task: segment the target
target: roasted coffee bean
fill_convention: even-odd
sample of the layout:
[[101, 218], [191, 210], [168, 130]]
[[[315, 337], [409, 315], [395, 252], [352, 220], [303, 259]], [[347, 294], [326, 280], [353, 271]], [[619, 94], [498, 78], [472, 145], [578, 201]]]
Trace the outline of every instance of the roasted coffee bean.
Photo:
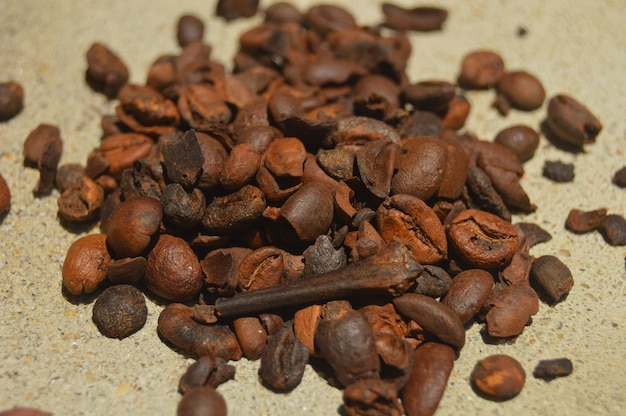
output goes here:
[[440, 136], [443, 129], [443, 125], [441, 119], [434, 113], [427, 111], [415, 111], [405, 118], [402, 124], [398, 129], [401, 137], [406, 138], [412, 138], [431, 137], [435, 138]]
[[268, 339], [268, 335], [263, 328], [259, 318], [255, 317], [242, 317], [234, 320], [233, 323], [233, 328], [238, 341], [244, 355], [249, 360], [256, 360], [260, 358], [264, 350], [265, 350]]
[[444, 343], [451, 345], [457, 350], [461, 350], [465, 343], [465, 330], [462, 323], [456, 313], [446, 305], [434, 299], [427, 296], [412, 293], [408, 293], [394, 299], [393, 303], [398, 312], [419, 324], [422, 328]]
[[381, 334], [391, 334], [400, 337], [404, 337], [407, 332], [407, 326], [390, 302], [381, 306], [373, 304], [366, 305], [358, 309], [367, 319], [371, 329], [375, 337]]
[[498, 277], [500, 281], [508, 285], [512, 285], [523, 282], [525, 283], [529, 281], [530, 271], [534, 258], [528, 254], [528, 247], [519, 245], [520, 246], [508, 266], [507, 266], [498, 273]]
[[600, 228], [607, 214], [607, 208], [601, 208], [588, 211], [583, 211], [575, 209], [571, 209], [566, 220], [565, 227], [570, 231], [577, 233], [586, 233]]
[[432, 265], [423, 265], [423, 271], [416, 281], [416, 285], [410, 290], [414, 293], [425, 295], [434, 298], [438, 298], [445, 295], [448, 291], [452, 283], [452, 280], [449, 274], [442, 268]]
[[406, 416], [433, 415], [437, 408], [446, 388], [449, 377], [454, 365], [455, 355], [455, 350], [446, 345], [433, 342], [428, 342], [418, 347], [414, 354], [413, 365], [410, 373], [410, 377], [402, 392], [402, 400]]
[[510, 223], [490, 213], [473, 209], [468, 209], [457, 215], [447, 227], [447, 235], [452, 246], [462, 259], [472, 266], [480, 268], [491, 268], [504, 266], [509, 263], [518, 246], [519, 239], [515, 227]]
[[161, 234], [147, 257], [147, 265], [145, 275], [145, 281], [148, 288], [157, 295], [172, 301], [181, 301], [191, 299], [199, 293], [202, 286], [202, 274], [199, 262], [195, 254], [184, 239], [165, 234]]
[[569, 182], [573, 181], [575, 175], [574, 172], [574, 165], [571, 163], [564, 163], [560, 161], [545, 161], [543, 168], [543, 176], [556, 182]]
[[0, 221], [6, 216], [10, 209], [11, 203], [11, 194], [10, 189], [7, 183], [0, 172]]
[[175, 139], [164, 142], [161, 147], [166, 176], [172, 181], [181, 184], [184, 188], [189, 188], [195, 185], [201, 173], [204, 159], [195, 131], [189, 130]]
[[2, 82], [0, 85], [0, 122], [6, 121], [14, 117], [21, 112], [23, 108], [24, 92], [22, 86], [16, 82]]
[[540, 360], [533, 372], [534, 377], [549, 381], [557, 377], [564, 377], [570, 375], [573, 371], [573, 365], [571, 360], [567, 358], [556, 358], [558, 359]]
[[266, 202], [263, 192], [257, 187], [251, 185], [247, 185], [230, 194], [213, 199], [206, 208], [202, 223], [204, 229], [210, 233], [214, 233], [223, 234], [242, 229], [253, 223], [260, 218], [266, 206]]
[[233, 147], [220, 173], [219, 182], [226, 190], [233, 190], [241, 188], [248, 183], [255, 177], [261, 162], [261, 156], [254, 146], [246, 143], [242, 143]]
[[558, 302], [566, 295], [567, 295], [574, 285], [574, 279], [570, 270], [563, 262], [556, 257], [549, 255], [544, 255], [533, 261], [530, 272], [531, 282], [541, 288], [548, 296], [553, 304]]
[[381, 369], [381, 378], [386, 380], [393, 384], [399, 390], [405, 385], [409, 378], [414, 356], [414, 346], [405, 339], [404, 335], [398, 335], [391, 333], [381, 332], [375, 335], [376, 348], [382, 364]]
[[448, 102], [448, 105], [443, 115], [442, 124], [443, 129], [460, 130], [465, 124], [471, 109], [471, 104], [463, 95], [458, 95]]
[[445, 258], [447, 254], [447, 242], [444, 228], [434, 211], [423, 201], [415, 196], [404, 194], [398, 194], [386, 199], [378, 208], [376, 214], [376, 220], [377, 228], [385, 241], [399, 240], [410, 246], [417, 260], [423, 264], [433, 264]]
[[208, 386], [204, 386], [193, 389], [183, 396], [177, 407], [177, 416], [227, 416], [227, 407], [226, 402], [222, 395], [213, 388]]
[[496, 215], [504, 220], [511, 221], [511, 215], [507, 207], [499, 193], [494, 188], [490, 178], [483, 170], [476, 166], [469, 166], [466, 182], [467, 190], [474, 203], [483, 210]]
[[539, 144], [539, 136], [537, 132], [528, 126], [519, 124], [501, 130], [495, 137], [494, 142], [498, 143], [506, 147], [514, 153], [522, 163], [532, 158]]
[[626, 166], [623, 166], [623, 167], [617, 170], [614, 174], [612, 178], [612, 183], [616, 185], [621, 188], [626, 188]]
[[366, 95], [375, 94], [380, 97], [384, 98], [391, 107], [399, 107], [399, 101], [400, 87], [389, 78], [385, 76], [374, 74], [367, 74], [358, 80], [354, 87], [354, 91], [356, 95]]
[[202, 154], [204, 161], [202, 165], [201, 174], [196, 185], [199, 188], [206, 191], [215, 187], [220, 183], [221, 176], [226, 162], [229, 156], [224, 147], [218, 140], [204, 133], [197, 132], [196, 135]]
[[485, 89], [494, 87], [499, 79], [505, 74], [505, 67], [504, 62], [500, 56], [494, 52], [490, 51], [478, 51], [467, 54], [462, 61], [460, 73], [458, 77], [458, 83], [461, 88], [468, 89]]
[[435, 112], [439, 112], [447, 108], [448, 104], [455, 96], [455, 86], [445, 81], [434, 81], [424, 81], [406, 85], [402, 87], [402, 96], [404, 101], [412, 105], [416, 108], [420, 110]]
[[349, 28], [353, 28], [357, 26], [355, 19], [347, 10], [338, 6], [328, 4], [312, 6], [307, 12], [305, 18], [306, 21], [311, 27], [314, 30], [324, 37], [330, 33], [328, 32]]
[[228, 248], [219, 248], [208, 253], [204, 259], [199, 262], [203, 272], [205, 282], [210, 293], [214, 292], [221, 296], [233, 296], [238, 283], [239, 275], [239, 266], [243, 260], [252, 250], [241, 247], [232, 247]]
[[265, 10], [265, 20], [267, 21], [280, 23], [289, 22], [294, 22], [299, 23], [302, 18], [300, 11], [291, 4], [287, 2], [279, 2], [269, 5]]
[[59, 214], [62, 219], [71, 222], [87, 222], [95, 220], [104, 201], [104, 192], [102, 188], [93, 181], [84, 175], [78, 183], [64, 191], [57, 200]]
[[319, 321], [315, 334], [315, 346], [334, 371], [334, 375], [340, 383], [346, 386], [363, 379], [378, 378], [380, 370], [380, 363], [377, 353], [374, 338], [367, 320], [364, 315], [356, 311], [350, 310], [340, 317], [331, 319], [326, 319]]
[[80, 181], [84, 174], [85, 170], [83, 166], [79, 164], [75, 163], [70, 163], [59, 166], [55, 178], [55, 184], [58, 190], [62, 193], [67, 189], [75, 185]]
[[23, 151], [24, 161], [26, 165], [37, 167], [38, 164], [50, 143], [57, 143], [57, 146], [62, 149], [62, 141], [59, 128], [57, 126], [49, 124], [40, 124], [33, 130], [28, 135], [24, 142]]
[[395, 168], [395, 162], [400, 149], [398, 144], [384, 140], [378, 140], [364, 144], [356, 153], [356, 159], [358, 171], [361, 179], [367, 189], [374, 195], [380, 198], [384, 198], [388, 197], [390, 193], [391, 183]]
[[136, 133], [156, 136], [171, 133], [177, 130], [181, 117], [176, 106], [171, 100], [167, 99], [158, 91], [148, 86], [143, 86], [134, 84], [126, 83], [119, 90], [117, 96], [119, 104], [116, 108], [116, 113], [122, 123]]
[[216, 324], [212, 325], [204, 325], [192, 320], [193, 308], [182, 304], [172, 303], [163, 309], [159, 315], [157, 329], [160, 335], [178, 349], [194, 357], [210, 356], [227, 360], [239, 360], [242, 356], [242, 352], [235, 336], [228, 326]]
[[605, 239], [610, 245], [615, 246], [622, 246], [626, 245], [626, 219], [622, 215], [614, 214], [608, 214], [604, 219], [600, 229], [603, 234]]
[[545, 91], [540, 81], [534, 76], [525, 71], [514, 71], [506, 73], [499, 78], [496, 84], [496, 88], [498, 95], [494, 105], [502, 115], [507, 115], [510, 107], [525, 111], [530, 111], [540, 108], [546, 97]]
[[228, 361], [221, 357], [203, 356], [189, 366], [184, 374], [180, 377], [178, 388], [179, 392], [184, 395], [195, 388], [206, 386], [215, 388], [227, 381], [234, 379], [236, 368], [228, 363]]
[[515, 227], [522, 232], [523, 244], [529, 248], [533, 247], [537, 244], [549, 241], [552, 237], [549, 233], [536, 224], [530, 223], [516, 223]]
[[204, 195], [199, 188], [193, 188], [192, 192], [187, 192], [181, 184], [173, 183], [166, 186], [160, 199], [163, 209], [164, 220], [169, 222], [176, 227], [186, 229], [190, 229], [200, 225], [205, 210], [206, 204]]
[[119, 90], [129, 79], [129, 73], [128, 69], [122, 60], [104, 44], [100, 43], [93, 43], [86, 54], [87, 64], [86, 77], [87, 83], [96, 91], [104, 93], [108, 98], [114, 98], [117, 94]]
[[257, 0], [219, 0], [216, 6], [216, 15], [222, 17], [227, 21], [231, 21], [240, 18], [245, 18], [254, 16], [257, 12], [259, 1]]
[[92, 318], [101, 333], [107, 337], [120, 339], [125, 338], [134, 333], [143, 327], [146, 321], [148, 312], [144, 296], [138, 289], [130, 285], [116, 285], [105, 289], [96, 301], [93, 307]]
[[438, 31], [442, 29], [443, 24], [447, 18], [448, 14], [447, 10], [435, 7], [418, 7], [411, 9], [406, 9], [390, 3], [383, 3], [382, 10], [385, 17], [384, 25], [388, 27], [400, 31], [412, 30], [422, 32]]
[[590, 144], [595, 142], [597, 136], [602, 129], [602, 125], [598, 119], [583, 105], [570, 96], [564, 94], [560, 94], [550, 99], [547, 110], [547, 126], [555, 138], [577, 149], [582, 149], [584, 145]]
[[202, 84], [191, 84], [184, 89], [178, 100], [178, 108], [182, 117], [193, 129], [200, 130], [209, 130], [217, 125], [228, 123], [232, 117], [232, 112], [224, 100], [219, 95], [215, 88], [211, 86]]
[[116, 207], [111, 214], [106, 227], [102, 230], [108, 237], [108, 243], [117, 255], [123, 257], [134, 257], [143, 253], [148, 247], [152, 241], [152, 237], [156, 234], [160, 227], [163, 214], [162, 206], [158, 200], [150, 197], [140, 196], [125, 201]]
[[131, 284], [139, 282], [144, 276], [147, 263], [146, 259], [140, 256], [132, 258], [128, 257], [120, 259], [113, 259], [108, 263], [106, 273], [107, 279], [114, 284], [123, 284], [121, 283]]
[[62, 273], [63, 287], [71, 294], [76, 296], [81, 294], [94, 292], [106, 278], [107, 266], [111, 259], [107, 249], [106, 242], [107, 236], [104, 234], [91, 234], [80, 238], [72, 243], [66, 254], [62, 269]]
[[494, 286], [494, 280], [492, 275], [484, 270], [480, 269], [469, 269], [458, 274], [453, 278], [450, 288], [441, 302], [455, 312], [463, 324], [471, 320], [479, 311], [487, 300]]
[[495, 289], [485, 303], [485, 307], [488, 311], [485, 316], [487, 327], [487, 331], [490, 336], [502, 338], [514, 337], [522, 333], [531, 316], [536, 314], [539, 308], [538, 295], [527, 282], [522, 282], [513, 285]]
[[198, 41], [202, 41], [204, 34], [204, 22], [196, 16], [187, 14], [182, 16], [178, 19], [176, 31], [176, 37], [179, 45], [183, 48], [192, 42]]
[[515, 359], [507, 355], [501, 354], [495, 354], [487, 357], [477, 362], [472, 372], [471, 379], [472, 384], [480, 393], [493, 400], [507, 400], [512, 398], [519, 394], [523, 387], [525, 382], [525, 371], [519, 362]]
[[309, 359], [309, 350], [296, 338], [292, 329], [288, 327], [283, 327], [278, 333], [270, 337], [266, 347], [261, 357], [261, 362], [259, 370], [259, 374], [263, 382], [274, 390], [283, 392], [292, 390], [299, 385], [302, 379], [306, 365]]
[[108, 165], [107, 173], [115, 177], [119, 178], [123, 170], [133, 167], [135, 161], [149, 156], [154, 146], [154, 142], [149, 137], [142, 134], [130, 133], [123, 133], [108, 136], [103, 140], [98, 148], [94, 149], [91, 155], [96, 155], [103, 159]]
[[[315, 182], [305, 184], [286, 201], [280, 209], [280, 218], [290, 225], [290, 231], [286, 231], [283, 237], [289, 242], [301, 241], [309, 243], [314, 241], [318, 236], [326, 233], [332, 223], [333, 215], [333, 197], [331, 192], [322, 184]], [[296, 239], [290, 236], [292, 229], [295, 234]]]
[[391, 383], [387, 381], [378, 379], [366, 379], [353, 383], [345, 388], [343, 394], [343, 410], [346, 416], [399, 416], [403, 414], [403, 409], [398, 399], [398, 389]]

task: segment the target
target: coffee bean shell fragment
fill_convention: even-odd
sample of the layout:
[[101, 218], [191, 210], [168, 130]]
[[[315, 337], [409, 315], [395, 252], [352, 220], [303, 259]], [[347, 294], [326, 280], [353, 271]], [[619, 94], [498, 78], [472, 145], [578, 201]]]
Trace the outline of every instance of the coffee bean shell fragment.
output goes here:
[[120, 339], [125, 338], [142, 328], [146, 322], [147, 316], [147, 308], [144, 296], [138, 289], [130, 285], [119, 285], [112, 286], [103, 291], [96, 301], [93, 308], [93, 320], [101, 333], [107, 337]]

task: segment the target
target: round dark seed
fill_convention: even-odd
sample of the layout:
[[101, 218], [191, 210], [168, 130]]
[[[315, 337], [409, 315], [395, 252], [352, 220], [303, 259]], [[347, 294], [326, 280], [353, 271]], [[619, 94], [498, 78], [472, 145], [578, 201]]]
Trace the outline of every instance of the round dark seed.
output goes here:
[[126, 337], [137, 331], [143, 327], [147, 318], [147, 308], [144, 296], [140, 290], [130, 285], [116, 285], [108, 288], [99, 296], [94, 305], [92, 318], [101, 333], [108, 337], [121, 339]]

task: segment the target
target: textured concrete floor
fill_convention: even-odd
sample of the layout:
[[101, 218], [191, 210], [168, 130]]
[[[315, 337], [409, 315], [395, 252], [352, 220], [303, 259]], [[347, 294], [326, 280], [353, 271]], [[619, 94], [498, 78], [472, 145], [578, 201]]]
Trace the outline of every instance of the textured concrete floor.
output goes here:
[[[536, 157], [527, 164], [522, 184], [538, 207], [536, 213], [514, 219], [536, 222], [554, 235], [551, 242], [535, 247], [533, 255], [555, 254], [572, 269], [576, 283], [566, 302], [553, 307], [543, 305], [531, 324], [513, 345], [485, 345], [475, 324], [468, 332], [468, 342], [454, 368], [438, 414], [555, 415], [626, 414], [626, 343], [624, 247], [608, 247], [599, 234], [572, 235], [562, 227], [570, 207], [587, 210], [605, 206], [610, 212], [626, 214], [626, 191], [610, 184], [611, 173], [626, 163], [626, 76], [625, 2], [621, 0], [553, 1], [431, 1], [451, 10], [444, 32], [411, 35], [414, 50], [408, 74], [413, 81], [428, 79], [454, 80], [463, 54], [480, 47], [499, 51], [510, 69], [526, 69], [541, 79], [549, 96], [565, 91], [587, 105], [605, 124], [597, 143], [576, 155], [558, 150], [543, 138]], [[62, 162], [85, 162], [88, 152], [99, 142], [99, 116], [111, 112], [114, 105], [89, 89], [84, 82], [85, 52], [93, 41], [103, 41], [120, 54], [130, 68], [132, 82], [144, 82], [148, 66], [159, 54], [177, 51], [173, 28], [180, 13], [193, 12], [208, 22], [206, 39], [214, 48], [214, 58], [230, 63], [239, 32], [258, 20], [239, 21], [229, 27], [213, 17], [214, 0], [61, 1], [17, 0], [3, 2], [0, 14], [0, 79], [19, 81], [26, 89], [25, 110], [9, 123], [0, 123], [0, 169], [11, 189], [13, 197], [11, 212], [0, 226], [0, 410], [18, 405], [44, 408], [58, 415], [173, 415], [179, 398], [176, 381], [190, 362], [169, 349], [156, 336], [156, 323], [160, 307], [150, 302], [148, 322], [141, 331], [122, 341], [103, 338], [91, 321], [91, 304], [73, 304], [62, 297], [60, 273], [65, 251], [74, 239], [95, 229], [71, 233], [60, 226], [56, 216], [56, 195], [36, 200], [31, 193], [39, 174], [22, 166], [22, 144], [28, 133], [43, 121], [59, 125], [65, 144]], [[264, 389], [257, 381], [257, 363], [238, 362], [236, 379], [218, 389], [226, 397], [231, 415], [335, 415], [341, 403], [341, 392], [329, 387], [308, 367], [302, 385], [290, 394], [278, 395]], [[475, 396], [467, 381], [475, 361], [493, 353], [507, 353], [519, 359], [529, 375], [524, 390], [515, 400], [495, 404]], [[545, 115], [545, 107], [532, 113], [513, 112], [505, 119], [489, 108], [493, 92], [469, 93], [473, 108], [467, 127], [488, 140], [501, 128], [519, 122], [537, 126]], [[566, 356], [574, 362], [574, 374], [548, 383], [529, 377], [538, 360]], [[540, 176], [545, 159], [575, 163], [575, 182], [558, 185]], [[381, 15], [371, 0], [337, 0], [355, 13], [361, 24], [378, 22]], [[520, 25], [529, 30], [525, 38], [515, 36]], [[300, 1], [302, 10], [313, 1]]]

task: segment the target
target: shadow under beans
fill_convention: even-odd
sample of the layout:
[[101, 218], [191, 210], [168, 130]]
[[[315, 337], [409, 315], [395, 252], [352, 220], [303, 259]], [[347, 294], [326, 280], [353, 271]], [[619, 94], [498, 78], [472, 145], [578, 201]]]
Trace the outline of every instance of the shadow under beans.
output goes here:
[[62, 285], [62, 295], [67, 301], [76, 306], [81, 305], [87, 305], [93, 303], [106, 288], [111, 285], [107, 282], [101, 285], [98, 289], [93, 292], [89, 293], [84, 293], [80, 295], [76, 295], [72, 294]]
[[71, 233], [76, 234], [88, 233], [95, 229], [98, 225], [98, 221], [80, 222], [74, 222], [66, 220], [59, 216], [59, 222], [62, 227], [67, 231]]

